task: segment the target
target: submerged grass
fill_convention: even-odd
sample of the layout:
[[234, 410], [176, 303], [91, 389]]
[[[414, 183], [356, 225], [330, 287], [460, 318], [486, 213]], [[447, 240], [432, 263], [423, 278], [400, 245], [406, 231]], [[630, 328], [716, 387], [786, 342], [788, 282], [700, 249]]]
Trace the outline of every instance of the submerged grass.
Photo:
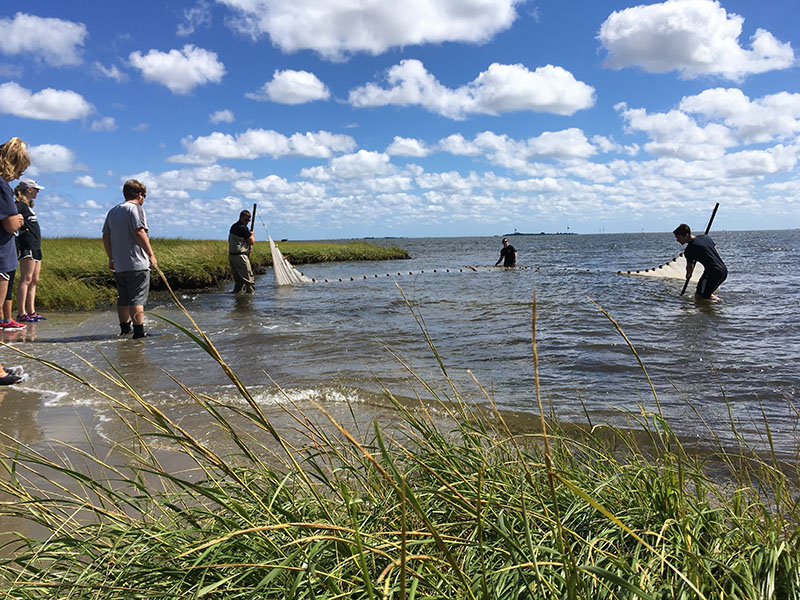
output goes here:
[[[43, 254], [45, 258], [37, 291], [37, 306], [44, 310], [63, 309], [89, 310], [98, 307], [112, 304], [116, 297], [113, 275], [108, 269], [106, 256], [100, 239], [77, 238], [53, 238], [43, 240]], [[228, 260], [228, 246], [227, 241], [167, 239], [155, 238], [152, 243], [159, 265], [171, 287], [178, 290], [207, 288], [219, 285], [232, 277]], [[303, 242], [287, 242], [278, 242], [282, 252], [295, 264], [336, 261], [380, 260], [410, 258], [405, 250], [395, 247], [387, 248], [361, 241], [341, 243]], [[256, 273], [264, 273], [272, 263], [268, 242], [257, 241], [250, 257]], [[152, 290], [165, 290], [163, 283], [154, 277], [152, 281]]]
[[[56, 459], [22, 446], [3, 458], [0, 488], [11, 500], [0, 503], [0, 514], [33, 521], [49, 532], [43, 540], [18, 536], [13, 556], [0, 561], [0, 585], [6, 598], [290, 598], [294, 599], [567, 598], [605, 599], [654, 598], [800, 599], [800, 568], [797, 470], [782, 469], [772, 457], [762, 460], [745, 448], [736, 456], [719, 449], [731, 483], [723, 486], [706, 475], [704, 461], [685, 450], [662, 416], [643, 407], [635, 416], [641, 431], [632, 432], [599, 425], [581, 431], [542, 414], [541, 433], [513, 435], [486, 392], [488, 410], [463, 402], [429, 336], [425, 336], [442, 368], [446, 392], [418, 379], [427, 395], [415, 411], [385, 391], [403, 421], [389, 432], [376, 423], [369, 432], [353, 433], [320, 406], [305, 412], [286, 403], [309, 443], [295, 448], [274, 427], [202, 331], [175, 324], [217, 361], [245, 399], [247, 407], [226, 405], [180, 386], [216, 424], [238, 451], [224, 456], [137, 394], [116, 370], [104, 373], [124, 394], [120, 400], [103, 392], [130, 430], [132, 442], [118, 450], [128, 457], [128, 467], [117, 467], [100, 454], [69, 451], [92, 465], [92, 477], [66, 459]], [[191, 472], [170, 473], [159, 462], [155, 444], [169, 444], [195, 467]], [[44, 484], [53, 471], [70, 484]], [[449, 417], [432, 417], [431, 405]], [[538, 367], [533, 320], [534, 368]], [[636, 443], [643, 432], [651, 443]], [[63, 373], [93, 386], [77, 374]], [[414, 313], [424, 333], [424, 319]]]

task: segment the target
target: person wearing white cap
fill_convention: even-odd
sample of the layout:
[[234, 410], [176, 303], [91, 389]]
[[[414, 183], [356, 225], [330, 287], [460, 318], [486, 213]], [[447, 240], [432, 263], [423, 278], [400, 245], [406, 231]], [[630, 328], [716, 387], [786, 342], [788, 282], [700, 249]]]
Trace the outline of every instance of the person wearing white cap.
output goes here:
[[17, 291], [17, 303], [18, 313], [16, 320], [21, 323], [34, 322], [46, 319], [35, 310], [35, 303], [36, 291], [40, 273], [42, 257], [40, 227], [37, 216], [33, 209], [38, 192], [45, 188], [32, 179], [20, 180], [15, 189], [16, 207], [25, 220], [16, 237], [19, 266], [19, 279]]

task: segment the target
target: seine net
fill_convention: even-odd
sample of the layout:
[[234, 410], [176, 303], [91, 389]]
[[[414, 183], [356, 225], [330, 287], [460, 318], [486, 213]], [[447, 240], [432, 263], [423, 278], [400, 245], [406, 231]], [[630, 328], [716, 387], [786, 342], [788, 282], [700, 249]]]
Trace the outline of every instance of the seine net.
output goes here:
[[289, 285], [298, 285], [296, 284], [311, 282], [311, 279], [305, 276], [294, 267], [282, 254], [270, 236], [268, 235], [273, 264], [274, 278], [274, 283], [276, 286]]
[[[628, 275], [659, 278], [671, 278], [685, 280], [686, 272], [686, 260], [682, 252], [678, 257], [668, 262], [655, 267], [641, 270], [637, 270], [619, 271], [619, 273]], [[703, 264], [696, 263], [692, 274], [691, 281], [695, 282], [699, 279], [703, 272]]]

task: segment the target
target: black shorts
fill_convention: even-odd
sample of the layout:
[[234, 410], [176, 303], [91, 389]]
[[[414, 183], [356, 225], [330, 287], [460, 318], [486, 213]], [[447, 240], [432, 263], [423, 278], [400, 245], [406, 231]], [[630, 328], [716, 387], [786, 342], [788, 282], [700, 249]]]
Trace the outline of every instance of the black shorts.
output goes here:
[[696, 293], [705, 299], [709, 299], [711, 296], [726, 279], [728, 274], [727, 270], [723, 271], [714, 271], [706, 269], [697, 284]]
[[7, 301], [11, 301], [12, 299], [14, 279], [15, 279], [16, 270], [2, 274], [3, 278], [8, 280], [8, 287], [5, 299]]
[[35, 261], [42, 261], [42, 253], [41, 248], [35, 249], [28, 248], [26, 249], [21, 249], [18, 254], [18, 260], [28, 259], [29, 258]]

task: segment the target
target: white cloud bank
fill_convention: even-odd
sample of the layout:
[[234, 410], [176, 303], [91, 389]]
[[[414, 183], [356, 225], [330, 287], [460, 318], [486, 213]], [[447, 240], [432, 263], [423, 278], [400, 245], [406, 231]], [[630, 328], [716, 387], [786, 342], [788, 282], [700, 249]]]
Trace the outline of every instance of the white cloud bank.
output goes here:
[[273, 43], [284, 52], [293, 52], [306, 49], [314, 51], [327, 59], [340, 60], [352, 53], [363, 52], [377, 55], [393, 47], [453, 41], [479, 43], [487, 41], [497, 33], [510, 27], [516, 17], [515, 7], [521, 0], [406, 0], [399, 2], [380, 0], [363, 0], [356, 2], [349, 0], [216, 0], [235, 10], [237, 17], [232, 23], [239, 31], [254, 38], [269, 35]]
[[750, 49], [743, 48], [739, 43], [744, 18], [735, 14], [730, 14], [715, 0], [668, 0], [664, 3], [637, 6], [613, 12], [601, 26], [598, 38], [609, 54], [605, 64], [611, 68], [638, 67], [652, 73], [680, 72], [685, 79], [705, 75], [716, 75], [732, 80], [741, 80], [745, 75], [792, 67], [795, 63], [794, 51], [789, 43], [781, 43], [769, 32], [759, 28], [751, 39]]
[[340, 134], [333, 134], [326, 131], [295, 133], [290, 138], [273, 130], [252, 129], [235, 136], [218, 132], [195, 138], [188, 136], [181, 141], [186, 153], [170, 157], [169, 162], [188, 163], [210, 163], [220, 159], [253, 159], [265, 156], [276, 158], [290, 155], [323, 158], [331, 157], [335, 153], [349, 152], [355, 148], [355, 141], [352, 137]]
[[575, 79], [573, 75], [561, 67], [549, 65], [531, 71], [521, 64], [509, 65], [494, 63], [469, 84], [453, 90], [444, 86], [429, 72], [419, 60], [408, 59], [390, 68], [387, 74], [388, 87], [384, 88], [374, 83], [369, 83], [350, 92], [348, 101], [355, 107], [373, 107], [390, 105], [409, 106], [420, 106], [430, 111], [452, 119], [462, 120], [471, 114], [497, 115], [508, 112], [525, 111], [544, 112], [562, 115], [570, 115], [594, 105], [594, 88]]
[[82, 47], [88, 32], [84, 24], [53, 18], [45, 18], [18, 12], [13, 19], [0, 18], [0, 53], [12, 56], [22, 54], [32, 55], [52, 66], [73, 66], [82, 63]]
[[294, 105], [320, 100], [327, 100], [330, 96], [330, 92], [325, 84], [312, 73], [306, 71], [286, 70], [275, 70], [272, 80], [264, 84], [259, 92], [245, 94], [248, 98], [259, 101], [267, 100], [279, 103]]
[[139, 52], [132, 52], [129, 56], [130, 64], [141, 71], [144, 80], [162, 84], [175, 94], [181, 95], [190, 93], [195, 87], [209, 83], [219, 83], [226, 71], [223, 63], [218, 60], [216, 53], [188, 44], [180, 50], [174, 49], [166, 53], [153, 49], [144, 55]]
[[106, 187], [106, 185], [95, 181], [91, 175], [83, 175], [75, 178], [74, 183], [79, 186], [91, 189], [97, 189]]
[[31, 160], [31, 165], [26, 172], [26, 175], [34, 176], [42, 173], [65, 172], [70, 172], [76, 170], [75, 155], [71, 150], [61, 145], [53, 144], [45, 144], [37, 146], [32, 146], [27, 149]]
[[81, 119], [93, 112], [94, 107], [79, 94], [73, 91], [48, 88], [34, 93], [13, 81], [0, 85], [0, 113], [12, 114], [19, 117], [43, 120], [68, 121], [74, 119]]

